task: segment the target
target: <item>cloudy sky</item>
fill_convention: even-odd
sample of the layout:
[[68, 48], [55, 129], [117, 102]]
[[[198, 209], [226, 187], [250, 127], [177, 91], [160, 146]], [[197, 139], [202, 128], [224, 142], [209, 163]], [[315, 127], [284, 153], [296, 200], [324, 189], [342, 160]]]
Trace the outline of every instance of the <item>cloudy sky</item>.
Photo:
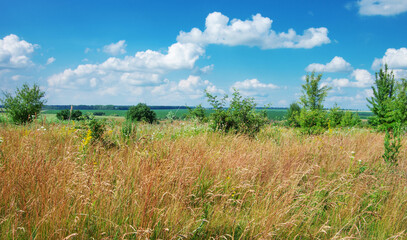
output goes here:
[[375, 73], [386, 62], [394, 71], [396, 78], [407, 78], [407, 0], [295, 0], [231, 1], [151, 0], [113, 1], [101, 0], [97, 2], [80, 0], [42, 1], [5, 0], [0, 2], [0, 88], [4, 91], [11, 91], [25, 83], [40, 85], [47, 93], [48, 104], [102, 104], [131, 105], [143, 102], [149, 105], [196, 105], [202, 103], [207, 106], [203, 90], [216, 94], [230, 94], [235, 87], [245, 96], [254, 97], [260, 106], [271, 103], [273, 107], [284, 107], [298, 100], [305, 75], [313, 71], [323, 73], [323, 84], [333, 87], [324, 106], [330, 107], [335, 103], [344, 108], [366, 109], [366, 97], [370, 96]]

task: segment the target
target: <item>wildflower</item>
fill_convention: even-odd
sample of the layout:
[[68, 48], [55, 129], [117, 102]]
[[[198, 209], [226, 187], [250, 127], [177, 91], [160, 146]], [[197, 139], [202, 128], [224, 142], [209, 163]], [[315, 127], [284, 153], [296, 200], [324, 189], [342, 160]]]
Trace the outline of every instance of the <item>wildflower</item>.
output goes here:
[[81, 150], [85, 149], [90, 142], [92, 138], [91, 133], [92, 135], [92, 131], [89, 129], [87, 132], [87, 133], [86, 137], [82, 140], [82, 143], [80, 148]]
[[0, 137], [0, 144], [3, 143], [3, 139], [4, 138]]

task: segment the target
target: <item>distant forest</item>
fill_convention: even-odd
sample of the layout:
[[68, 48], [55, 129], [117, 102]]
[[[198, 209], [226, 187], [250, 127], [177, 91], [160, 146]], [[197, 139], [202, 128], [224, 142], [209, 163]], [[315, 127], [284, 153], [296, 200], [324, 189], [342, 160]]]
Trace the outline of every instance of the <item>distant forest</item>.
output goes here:
[[[130, 106], [131, 105], [125, 106], [105, 105], [72, 105], [75, 110], [128, 110]], [[157, 110], [179, 109], [181, 109], [196, 108], [193, 106], [190, 107], [186, 106], [150, 106], [149, 105], [150, 109]], [[71, 105], [45, 105], [42, 110], [57, 110], [70, 109]], [[269, 109], [286, 109], [288, 108], [278, 107], [272, 107]], [[257, 109], [263, 109], [262, 107], [258, 107]]]

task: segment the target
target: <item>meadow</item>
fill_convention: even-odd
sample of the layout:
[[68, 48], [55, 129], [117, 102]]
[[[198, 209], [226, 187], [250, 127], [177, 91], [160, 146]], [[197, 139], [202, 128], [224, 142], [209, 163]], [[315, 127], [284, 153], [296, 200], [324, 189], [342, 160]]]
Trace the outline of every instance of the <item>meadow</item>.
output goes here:
[[88, 130], [79, 122], [53, 122], [49, 120], [26, 125], [1, 124], [0, 132], [0, 239], [225, 239], [402, 239], [407, 237], [407, 143], [404, 137], [397, 167], [388, 166], [382, 159], [384, 134], [365, 128], [344, 128], [330, 129], [320, 135], [303, 135], [296, 129], [269, 123], [255, 138], [239, 135], [214, 132], [207, 125], [191, 121], [163, 121], [159, 124], [138, 124], [130, 135], [122, 135], [122, 122], [112, 119], [107, 120], [107, 129], [101, 139], [92, 141]]
[[[152, 109], [156, 114], [158, 119], [162, 120], [166, 119], [169, 112], [172, 112], [179, 119], [184, 119], [188, 113], [188, 109]], [[266, 109], [267, 116], [270, 120], [279, 121], [284, 120], [287, 113], [287, 109]], [[84, 113], [89, 113], [102, 112], [108, 117], [125, 117], [127, 110], [80, 110]], [[367, 119], [368, 117], [374, 115], [369, 111], [352, 111], [358, 113], [361, 119]], [[48, 115], [54, 119], [56, 115], [60, 110], [49, 109], [42, 112]], [[211, 114], [214, 110], [206, 109], [207, 115]]]

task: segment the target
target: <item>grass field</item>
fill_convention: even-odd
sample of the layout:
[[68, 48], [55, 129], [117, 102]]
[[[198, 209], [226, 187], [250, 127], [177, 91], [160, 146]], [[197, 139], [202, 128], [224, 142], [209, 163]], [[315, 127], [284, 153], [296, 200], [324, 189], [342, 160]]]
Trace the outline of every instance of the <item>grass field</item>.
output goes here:
[[89, 141], [89, 132], [78, 123], [48, 123], [19, 126], [4, 123], [0, 128], [0, 239], [218, 239], [402, 239], [407, 237], [407, 158], [406, 137], [402, 143], [398, 167], [389, 167], [382, 160], [384, 134], [365, 129], [335, 129], [318, 136], [301, 135], [297, 130], [270, 125], [264, 128], [254, 139], [243, 136], [213, 132], [206, 126], [193, 122], [163, 122], [157, 125], [138, 124], [136, 131], [128, 139], [121, 136], [121, 123], [109, 118], [103, 140]]
[[[160, 109], [156, 110], [152, 110], [157, 113], [157, 118], [161, 120], [166, 119], [167, 115], [170, 111], [174, 113], [177, 118], [182, 119], [188, 114], [188, 110], [186, 109]], [[287, 109], [267, 109], [266, 111], [269, 119], [277, 121], [284, 120], [287, 113]], [[84, 110], [81, 112], [85, 113], [89, 112], [90, 113], [100, 112], [104, 112], [106, 116], [116, 116], [125, 117], [127, 110]], [[358, 113], [361, 119], [366, 119], [370, 116], [372, 116], [372, 113], [367, 111], [360, 111], [356, 112]], [[43, 113], [50, 114], [55, 114], [60, 111], [58, 110], [47, 110]], [[207, 114], [209, 115], [212, 111], [213, 110], [207, 110]]]

